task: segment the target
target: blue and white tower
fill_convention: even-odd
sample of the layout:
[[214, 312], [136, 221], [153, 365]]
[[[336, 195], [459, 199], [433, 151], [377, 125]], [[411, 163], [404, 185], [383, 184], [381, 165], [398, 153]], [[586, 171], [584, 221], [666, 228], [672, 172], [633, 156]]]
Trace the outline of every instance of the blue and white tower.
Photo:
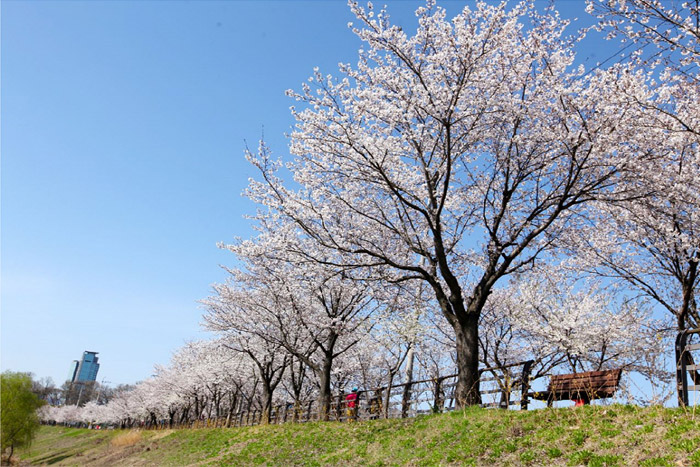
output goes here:
[[98, 362], [97, 352], [89, 351], [85, 351], [81, 360], [75, 369], [72, 382], [81, 382], [96, 381], [96, 377], [100, 366]]

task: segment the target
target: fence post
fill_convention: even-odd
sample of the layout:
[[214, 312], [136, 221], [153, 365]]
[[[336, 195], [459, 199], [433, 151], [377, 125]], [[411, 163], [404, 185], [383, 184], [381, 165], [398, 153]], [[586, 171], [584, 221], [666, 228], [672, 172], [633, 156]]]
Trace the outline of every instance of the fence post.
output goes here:
[[687, 330], [684, 330], [678, 333], [675, 344], [676, 362], [677, 392], [678, 390], [678, 403], [679, 407], [684, 407], [688, 406], [688, 386], [685, 349], [687, 341]]
[[532, 366], [534, 362], [533, 360], [529, 360], [524, 363], [522, 372], [521, 381], [521, 410], [528, 410], [529, 402], [530, 379]]

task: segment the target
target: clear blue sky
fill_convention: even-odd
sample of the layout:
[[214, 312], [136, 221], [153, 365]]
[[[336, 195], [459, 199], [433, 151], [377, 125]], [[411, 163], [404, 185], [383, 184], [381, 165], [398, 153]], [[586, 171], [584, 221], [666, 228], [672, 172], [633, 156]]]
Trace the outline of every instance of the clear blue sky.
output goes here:
[[[338, 61], [355, 62], [359, 42], [346, 26], [352, 18], [345, 1], [94, 1], [3, 1], [1, 14], [2, 167], [1, 370], [31, 371], [38, 377], [52, 377], [59, 386], [67, 378], [71, 361], [80, 358], [84, 350], [98, 351], [101, 365], [98, 381], [133, 383], [149, 376], [155, 363], [167, 364], [172, 352], [189, 340], [206, 337], [199, 327], [202, 312], [196, 301], [208, 296], [210, 284], [226, 278], [219, 264], [232, 264], [232, 254], [216, 249], [216, 243], [251, 234], [244, 215], [255, 209], [240, 195], [254, 172], [244, 159], [245, 139], [253, 149], [262, 133], [278, 155], [284, 153], [287, 143], [284, 136], [292, 124], [285, 89], [298, 88], [318, 65], [323, 72], [336, 72]], [[390, 15], [407, 30], [415, 29], [414, 9], [422, 2], [388, 0]], [[556, 2], [564, 17], [585, 17], [582, 0]], [[593, 62], [607, 58], [615, 50], [613, 44], [586, 49]], [[465, 2], [439, 2], [453, 16]]]

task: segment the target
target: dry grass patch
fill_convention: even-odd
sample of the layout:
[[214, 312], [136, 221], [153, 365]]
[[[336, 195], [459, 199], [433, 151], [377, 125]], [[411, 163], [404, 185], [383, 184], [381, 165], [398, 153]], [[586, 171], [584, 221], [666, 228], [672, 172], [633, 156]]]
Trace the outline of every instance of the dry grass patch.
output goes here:
[[160, 430], [156, 432], [155, 433], [151, 438], [153, 440], [157, 440], [165, 437], [175, 432], [175, 430], [173, 429], [166, 429], [164, 430]]
[[118, 435], [111, 440], [110, 445], [113, 447], [125, 447], [132, 446], [138, 443], [142, 440], [142, 432], [135, 430], [133, 430], [128, 432]]

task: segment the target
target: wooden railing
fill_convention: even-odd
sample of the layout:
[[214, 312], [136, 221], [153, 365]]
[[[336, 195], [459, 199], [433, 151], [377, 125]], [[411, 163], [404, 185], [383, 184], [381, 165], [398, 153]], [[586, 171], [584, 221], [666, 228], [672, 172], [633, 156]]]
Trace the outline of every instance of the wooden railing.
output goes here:
[[[348, 412], [346, 399], [347, 393], [338, 393], [332, 397], [328, 418], [333, 421], [366, 420], [381, 418], [404, 418], [429, 413], [438, 413], [452, 410], [456, 407], [455, 394], [457, 374], [443, 376], [360, 390], [356, 402], [356, 408]], [[483, 407], [507, 409], [513, 407], [518, 407], [522, 410], [527, 410], [529, 403], [528, 397], [532, 360], [503, 366], [480, 369], [480, 390]], [[305, 422], [319, 419], [319, 408], [316, 400], [277, 405], [273, 407], [270, 414], [270, 423]], [[246, 426], [260, 424], [264, 417], [260, 409], [236, 413], [231, 420], [230, 426]]]
[[[696, 364], [692, 352], [700, 349], [700, 343], [689, 343], [689, 340], [695, 335], [700, 335], [700, 328], [681, 331], [678, 333], [675, 346], [676, 356], [676, 368], [678, 399], [678, 405], [686, 408], [689, 404], [689, 391], [700, 391], [700, 365]], [[688, 373], [692, 374], [692, 378], [693, 384], [689, 384]]]

